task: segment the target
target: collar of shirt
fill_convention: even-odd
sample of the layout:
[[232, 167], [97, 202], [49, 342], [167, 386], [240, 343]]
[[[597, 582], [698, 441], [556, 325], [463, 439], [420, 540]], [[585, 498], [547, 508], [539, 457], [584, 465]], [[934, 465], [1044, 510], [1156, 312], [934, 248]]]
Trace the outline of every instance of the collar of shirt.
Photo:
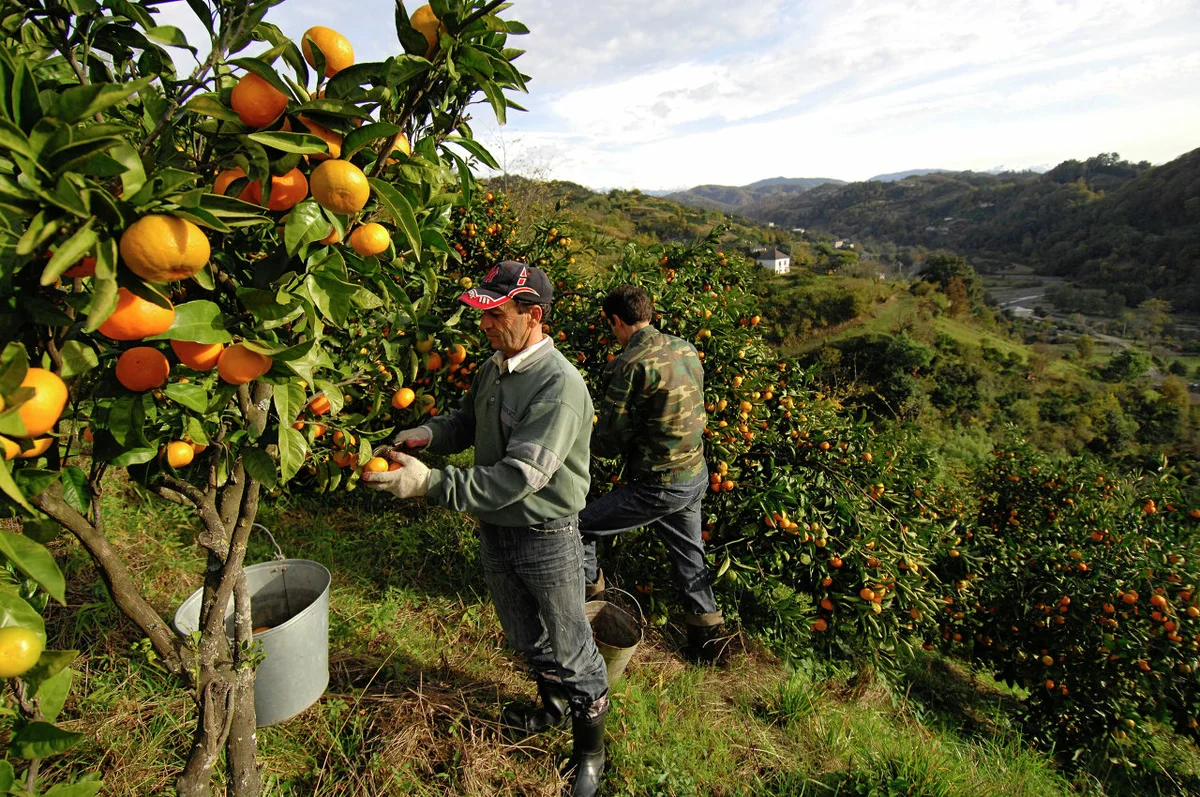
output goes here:
[[649, 324], [633, 333], [628, 341], [627, 346], [631, 346], [643, 338], [649, 337], [657, 333], [658, 331], [653, 324]]
[[492, 359], [496, 364], [501, 374], [519, 372], [523, 366], [531, 364], [540, 358], [539, 353], [544, 351], [548, 348], [553, 348], [552, 339], [548, 335], [539, 342], [522, 350], [513, 356], [506, 359], [500, 351], [495, 352]]

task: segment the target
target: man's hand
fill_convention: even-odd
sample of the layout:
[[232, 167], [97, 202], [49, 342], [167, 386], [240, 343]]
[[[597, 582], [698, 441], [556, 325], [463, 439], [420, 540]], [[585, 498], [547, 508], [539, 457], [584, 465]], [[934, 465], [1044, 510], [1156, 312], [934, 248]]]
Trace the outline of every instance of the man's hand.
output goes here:
[[399, 498], [423, 497], [427, 492], [430, 473], [430, 469], [419, 460], [396, 450], [389, 450], [386, 457], [400, 464], [401, 468], [384, 472], [367, 472], [362, 475], [363, 482], [372, 488], [389, 492]]
[[397, 433], [390, 446], [386, 445], [378, 446], [373, 452], [375, 456], [386, 456], [389, 449], [398, 449], [402, 451], [416, 451], [430, 444], [432, 440], [432, 430], [426, 426], [419, 426], [414, 428], [403, 430]]

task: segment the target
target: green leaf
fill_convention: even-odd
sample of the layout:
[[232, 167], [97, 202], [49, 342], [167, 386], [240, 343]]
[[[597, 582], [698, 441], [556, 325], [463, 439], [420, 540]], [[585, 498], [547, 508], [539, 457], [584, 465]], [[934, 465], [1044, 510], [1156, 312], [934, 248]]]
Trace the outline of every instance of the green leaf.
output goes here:
[[132, 94], [142, 90], [149, 86], [153, 78], [148, 77], [125, 83], [118, 84], [108, 83], [97, 83], [69, 88], [59, 93], [55, 115], [64, 121], [72, 124], [102, 111], [120, 102]]
[[124, 167], [121, 174], [122, 188], [122, 195], [127, 198], [135, 195], [145, 186], [147, 179], [144, 165], [136, 150], [128, 142], [124, 142], [109, 150], [108, 156]]
[[44, 518], [40, 519], [26, 519], [21, 532], [27, 537], [41, 544], [45, 544], [57, 537], [61, 532], [63, 528], [59, 522], [51, 518]]
[[135, 448], [124, 452], [111, 460], [111, 464], [120, 467], [145, 463], [154, 459], [158, 455], [158, 450], [154, 448]]
[[398, 56], [393, 59], [388, 71], [387, 80], [389, 86], [399, 88], [415, 77], [429, 70], [432, 66], [432, 62], [419, 55], [406, 54]]
[[353, 102], [328, 98], [314, 100], [301, 104], [292, 111], [297, 114], [310, 111], [344, 117], [362, 119], [366, 121], [374, 121], [369, 113]]
[[86, 515], [91, 502], [91, 495], [88, 483], [87, 473], [81, 468], [77, 466], [68, 466], [61, 469], [59, 473], [63, 491], [64, 500], [77, 511]]
[[183, 110], [194, 113], [198, 115], [212, 117], [224, 121], [239, 122], [240, 118], [237, 113], [227, 106], [221, 103], [219, 94], [202, 94], [194, 97], [183, 106]]
[[117, 255], [117, 243], [115, 239], [109, 239], [101, 242], [95, 249], [96, 270], [92, 286], [92, 298], [87, 310], [88, 315], [84, 328], [85, 332], [94, 332], [111, 314], [115, 308], [118, 296], [118, 287], [116, 277]]
[[94, 797], [104, 785], [103, 781], [80, 781], [75, 783], [63, 784], [57, 784], [44, 793], [43, 797]]
[[184, 48], [196, 54], [197, 50], [188, 43], [182, 30], [176, 27], [164, 25], [145, 29], [144, 34], [148, 39], [156, 43], [172, 47]]
[[382, 122], [375, 122], [358, 128], [346, 135], [343, 139], [341, 157], [348, 160], [352, 155], [372, 141], [385, 138], [390, 138], [400, 131], [399, 127], [393, 124]]
[[383, 75], [386, 66], [384, 62], [361, 62], [341, 70], [327, 83], [326, 95], [333, 97], [345, 97], [352, 91], [363, 84], [374, 81]]
[[24, 346], [16, 342], [8, 342], [0, 354], [0, 395], [11, 397], [24, 380], [30, 366]]
[[[74, 674], [68, 667], [63, 667], [59, 671], [41, 681], [36, 688], [37, 706], [42, 709], [42, 718], [50, 723], [58, 718], [64, 704], [67, 700], [67, 695], [71, 693], [71, 684]], [[41, 666], [42, 660], [46, 659], [48, 654], [65, 653], [68, 663], [78, 657], [79, 651], [43, 651], [41, 659], [37, 659], [37, 664]], [[19, 679], [29, 684], [29, 672]]]
[[11, 789], [15, 781], [15, 772], [11, 763], [6, 758], [0, 761], [0, 794], [7, 794]]
[[89, 346], [80, 341], [72, 340], [64, 344], [61, 351], [62, 361], [62, 371], [60, 375], [63, 379], [69, 379], [84, 373], [98, 366], [98, 357], [95, 351]]
[[359, 288], [355, 285], [346, 282], [327, 272], [309, 275], [305, 278], [305, 285], [313, 302], [329, 322], [335, 326], [340, 327], [346, 323], [352, 310], [350, 299]]
[[19, 595], [14, 584], [2, 584], [0, 588], [0, 627], [17, 626], [28, 629], [38, 635], [44, 645], [46, 639], [44, 623], [41, 614]]
[[490, 168], [498, 170], [501, 169], [499, 165], [491, 154], [478, 142], [473, 139], [457, 136], [450, 136], [444, 140], [443, 144], [454, 144], [462, 148], [482, 163]]
[[269, 455], [261, 449], [256, 447], [244, 447], [241, 452], [245, 468], [250, 477], [260, 482], [263, 487], [269, 490], [274, 488], [278, 481], [278, 473], [275, 463]]
[[57, 235], [59, 227], [56, 221], [47, 221], [46, 210], [41, 210], [30, 221], [25, 231], [17, 242], [16, 254], [22, 256], [28, 255], [42, 248], [48, 240]]
[[390, 184], [377, 178], [368, 179], [381, 206], [391, 217], [396, 224], [404, 233], [415, 256], [419, 261], [421, 254], [422, 244], [419, 225], [412, 207], [402, 194]]
[[263, 145], [283, 152], [297, 154], [320, 154], [328, 152], [328, 145], [320, 138], [312, 134], [288, 132], [259, 132], [246, 135], [247, 138]]
[[37, 154], [23, 131], [16, 125], [7, 119], [0, 118], [0, 149], [6, 149], [25, 156], [31, 160], [37, 160]]
[[304, 388], [294, 382], [290, 382], [285, 385], [277, 385], [274, 390], [273, 397], [278, 417], [282, 425], [290, 425], [297, 417], [305, 401], [305, 393]]
[[40, 281], [43, 286], [51, 285], [66, 271], [76, 264], [96, 246], [98, 239], [96, 232], [91, 229], [96, 217], [92, 217], [65, 242], [59, 246], [43, 270]]
[[288, 425], [279, 427], [279, 443], [281, 483], [285, 484], [293, 478], [302, 466], [308, 447], [305, 437], [297, 430]]
[[145, 340], [176, 340], [203, 343], [225, 343], [233, 341], [226, 327], [226, 320], [220, 308], [216, 303], [205, 300], [196, 300], [177, 305], [175, 318], [170, 328], [159, 335], [146, 338]]
[[[53, 681], [65, 672], [70, 672], [69, 667], [79, 655], [79, 651], [75, 650], [60, 651], [56, 650], [45, 650], [42, 654], [35, 665], [21, 677], [28, 687], [41, 697], [43, 692], [44, 685]], [[53, 721], [54, 716], [46, 716], [46, 720]], [[42, 705], [44, 715], [46, 706]]]
[[327, 398], [330, 404], [329, 416], [333, 417], [341, 413], [344, 404], [343, 394], [338, 386], [333, 382], [326, 380], [315, 380], [315, 388]]
[[3, 491], [11, 499], [23, 508], [30, 512], [34, 511], [20, 491], [13, 480], [9, 462], [7, 460], [0, 463], [0, 491]]
[[82, 734], [66, 731], [46, 722], [32, 722], [19, 730], [9, 743], [10, 750], [19, 758], [28, 760], [43, 758], [62, 753], [70, 749], [84, 738]]
[[65, 581], [53, 557], [45, 547], [21, 535], [5, 531], [0, 531], [0, 554], [7, 558], [16, 568], [40, 586], [52, 597], [61, 604], [65, 604]]
[[286, 250], [289, 255], [295, 255], [305, 244], [321, 240], [329, 233], [330, 223], [325, 217], [320, 206], [313, 199], [306, 199], [294, 207], [288, 216], [284, 232], [284, 239]]
[[198, 413], [204, 413], [207, 408], [209, 399], [207, 390], [201, 385], [189, 383], [173, 383], [166, 386], [163, 391], [167, 397], [179, 404]]

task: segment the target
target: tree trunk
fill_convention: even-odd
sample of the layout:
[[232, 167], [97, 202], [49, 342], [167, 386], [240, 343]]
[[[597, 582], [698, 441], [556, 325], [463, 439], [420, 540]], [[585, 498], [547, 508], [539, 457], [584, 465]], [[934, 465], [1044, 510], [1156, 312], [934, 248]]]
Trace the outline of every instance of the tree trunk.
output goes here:
[[[256, 720], [254, 686], [255, 672], [253, 663], [244, 657], [245, 645], [239, 644], [234, 648], [235, 676], [235, 695], [233, 719], [226, 744], [227, 764], [229, 772], [229, 792], [232, 797], [257, 797], [262, 786], [256, 759]], [[244, 572], [235, 589], [236, 638], [240, 641], [253, 639], [253, 622], [251, 610], [251, 597]]]

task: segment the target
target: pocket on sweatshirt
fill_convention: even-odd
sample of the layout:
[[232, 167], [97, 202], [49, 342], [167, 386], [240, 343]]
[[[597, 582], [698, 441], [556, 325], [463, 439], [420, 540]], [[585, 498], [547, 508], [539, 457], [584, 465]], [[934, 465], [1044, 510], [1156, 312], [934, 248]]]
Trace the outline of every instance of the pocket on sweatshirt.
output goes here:
[[501, 422], [505, 428], [510, 428], [516, 423], [516, 415], [514, 410], [506, 404], [502, 404], [500, 414]]

